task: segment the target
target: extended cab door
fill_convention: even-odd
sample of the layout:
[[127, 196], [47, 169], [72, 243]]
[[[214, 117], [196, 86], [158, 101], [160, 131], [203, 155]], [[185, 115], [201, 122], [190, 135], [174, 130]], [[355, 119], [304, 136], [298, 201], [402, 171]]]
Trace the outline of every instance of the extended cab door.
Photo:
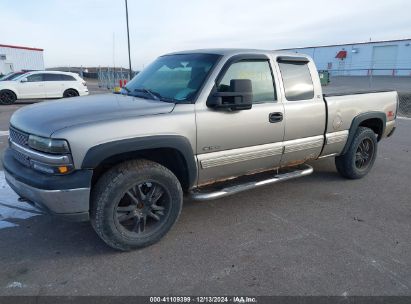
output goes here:
[[253, 95], [253, 104], [251, 109], [245, 110], [232, 111], [225, 109], [214, 109], [207, 107], [205, 100], [196, 103], [197, 143], [197, 147], [199, 174], [199, 184], [204, 184], [228, 178], [277, 167], [280, 163], [282, 151], [282, 142], [284, 133], [283, 106], [277, 99], [277, 85], [269, 58], [265, 55], [250, 55], [235, 55], [225, 63], [217, 77], [211, 80], [214, 85], [213, 90], [224, 92], [230, 85], [230, 79], [250, 79], [252, 83]]
[[317, 70], [314, 64], [305, 57], [279, 56], [276, 59], [281, 75], [282, 89], [281, 87], [284, 107], [285, 128], [284, 143], [284, 154], [281, 162], [281, 166], [288, 166], [302, 163], [309, 159], [315, 159], [320, 155], [324, 142], [324, 133], [326, 121], [326, 109], [322, 94]]
[[29, 99], [44, 98], [46, 97], [45, 92], [45, 88], [44, 84], [43, 75], [42, 73], [35, 73], [37, 74], [33, 74], [29, 75], [18, 82], [18, 86], [19, 98], [24, 99]]

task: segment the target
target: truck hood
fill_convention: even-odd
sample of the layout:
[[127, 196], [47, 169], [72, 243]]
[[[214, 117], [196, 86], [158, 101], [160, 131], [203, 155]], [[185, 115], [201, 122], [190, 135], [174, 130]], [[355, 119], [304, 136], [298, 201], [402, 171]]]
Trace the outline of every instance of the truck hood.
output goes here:
[[161, 101], [138, 98], [124, 95], [108, 94], [102, 95], [94, 95], [83, 97], [78, 97], [53, 101], [43, 102], [24, 107], [14, 113], [9, 123], [14, 127], [28, 133], [46, 137], [50, 137], [55, 131], [65, 128], [81, 124], [85, 124], [105, 120], [109, 120], [150, 115], [169, 113], [174, 109], [175, 104]]

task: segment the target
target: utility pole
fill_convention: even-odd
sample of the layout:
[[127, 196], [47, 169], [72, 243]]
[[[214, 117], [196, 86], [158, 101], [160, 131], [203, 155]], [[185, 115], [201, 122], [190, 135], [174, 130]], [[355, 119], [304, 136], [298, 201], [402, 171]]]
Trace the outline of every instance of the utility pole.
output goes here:
[[116, 73], [115, 56], [115, 34], [113, 31], [113, 77], [114, 75], [113, 80], [113, 86], [115, 89], [116, 85]]
[[129, 78], [131, 81], [132, 77], [131, 58], [130, 47], [130, 43], [129, 26], [128, 13], [128, 9], [127, 0], [125, 0], [126, 16], [127, 29], [128, 47], [129, 66]]

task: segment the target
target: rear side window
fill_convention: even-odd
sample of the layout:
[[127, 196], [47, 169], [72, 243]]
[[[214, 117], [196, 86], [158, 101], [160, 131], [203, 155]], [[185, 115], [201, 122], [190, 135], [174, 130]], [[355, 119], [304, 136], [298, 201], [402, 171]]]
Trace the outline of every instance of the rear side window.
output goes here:
[[62, 75], [59, 74], [44, 74], [44, 81], [59, 81], [61, 80], [60, 76]]
[[308, 66], [306, 62], [295, 62], [292, 61], [288, 62], [279, 62], [279, 65], [284, 85], [286, 99], [290, 101], [305, 100], [314, 98], [314, 87], [310, 72]]
[[58, 75], [60, 76], [61, 81], [76, 81], [76, 80], [73, 76], [62, 74]]

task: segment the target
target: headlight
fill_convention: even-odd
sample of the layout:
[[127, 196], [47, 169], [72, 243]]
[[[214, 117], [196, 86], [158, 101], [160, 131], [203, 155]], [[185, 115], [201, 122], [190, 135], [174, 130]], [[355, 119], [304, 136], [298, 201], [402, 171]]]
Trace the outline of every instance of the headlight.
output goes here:
[[46, 138], [33, 135], [30, 135], [28, 141], [28, 145], [32, 148], [36, 150], [48, 153], [59, 154], [63, 154], [70, 153], [70, 151], [68, 143], [66, 140], [56, 139]]

